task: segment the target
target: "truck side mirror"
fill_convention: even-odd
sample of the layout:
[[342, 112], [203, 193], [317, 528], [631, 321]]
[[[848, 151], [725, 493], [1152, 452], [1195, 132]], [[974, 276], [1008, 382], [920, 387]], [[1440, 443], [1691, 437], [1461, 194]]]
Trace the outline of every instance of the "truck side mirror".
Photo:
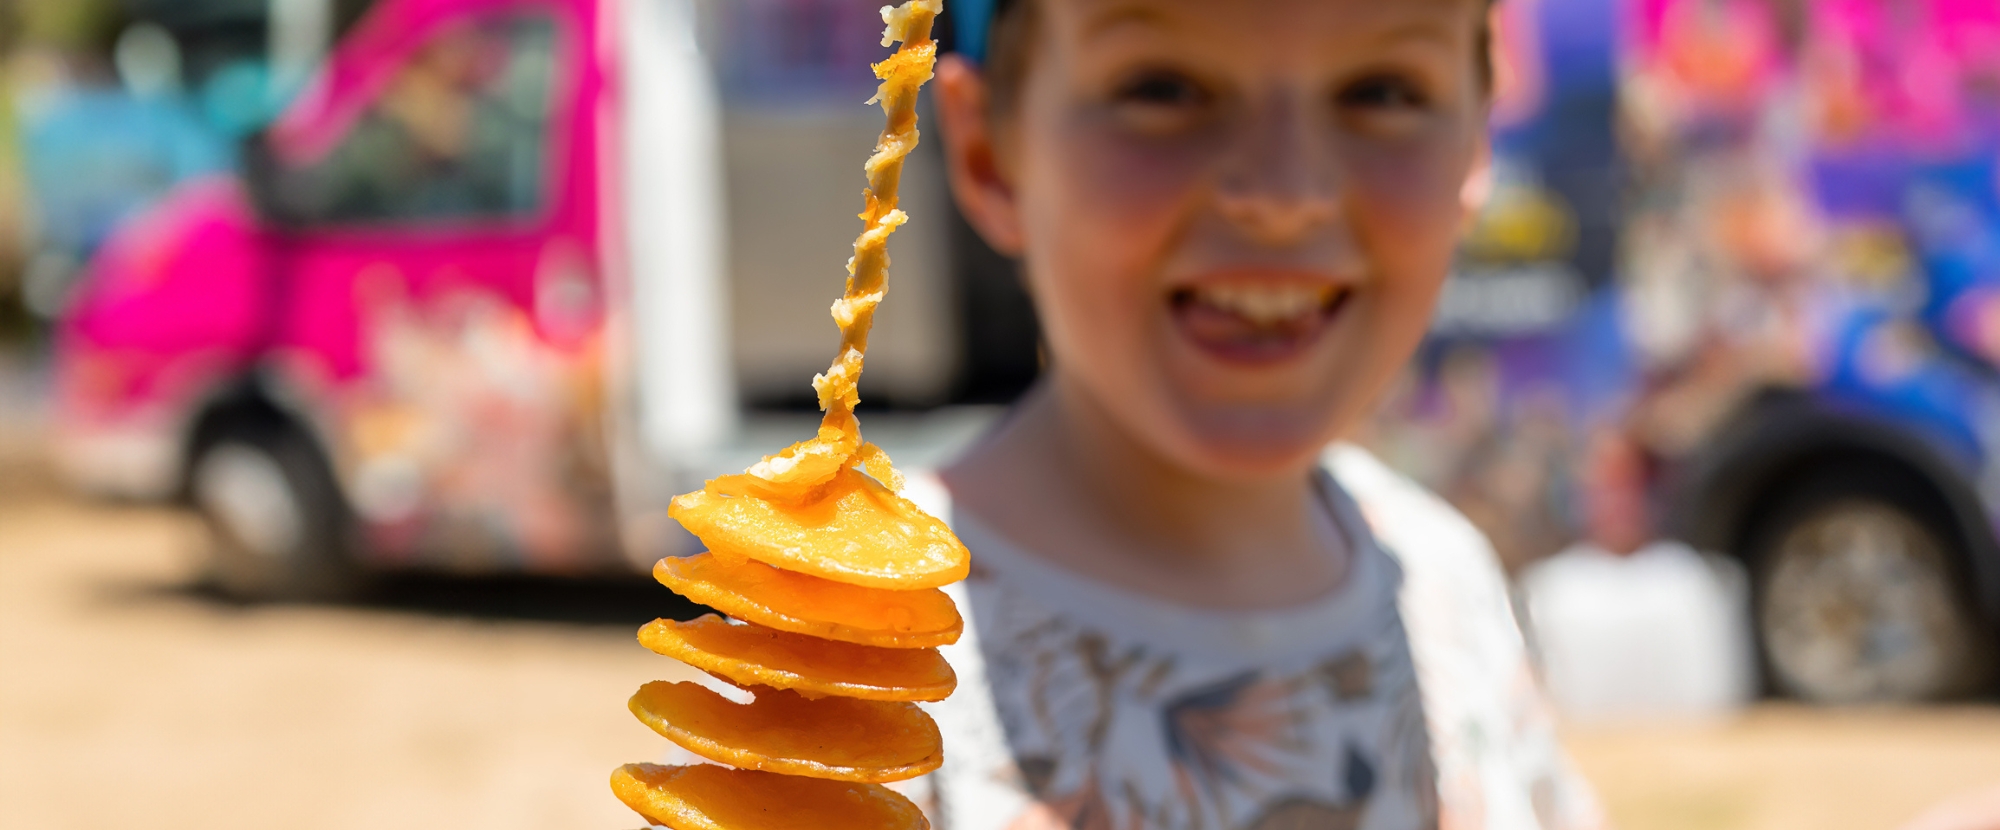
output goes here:
[[292, 177], [271, 149], [267, 133], [258, 130], [245, 140], [242, 153], [244, 182], [251, 202], [262, 219], [271, 224], [283, 227], [297, 227], [307, 223], [307, 216], [298, 203], [296, 188], [287, 186]]

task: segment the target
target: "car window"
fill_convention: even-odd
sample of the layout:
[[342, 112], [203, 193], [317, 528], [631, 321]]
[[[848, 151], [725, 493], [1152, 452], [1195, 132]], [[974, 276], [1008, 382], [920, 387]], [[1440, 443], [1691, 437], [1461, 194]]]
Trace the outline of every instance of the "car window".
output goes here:
[[279, 171], [274, 194], [286, 216], [302, 224], [353, 224], [517, 217], [534, 213], [543, 205], [555, 58], [555, 25], [547, 16], [510, 16], [475, 21], [444, 31], [413, 54], [334, 148], [315, 163]]

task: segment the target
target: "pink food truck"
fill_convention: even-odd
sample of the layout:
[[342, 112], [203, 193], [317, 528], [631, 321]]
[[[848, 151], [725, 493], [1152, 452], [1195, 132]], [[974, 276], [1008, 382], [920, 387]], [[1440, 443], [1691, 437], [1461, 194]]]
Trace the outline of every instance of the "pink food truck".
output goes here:
[[[663, 513], [666, 496], [695, 486], [724, 462], [742, 416], [729, 322], [731, 253], [724, 115], [691, 0], [382, 0], [336, 44], [309, 87], [251, 147], [243, 174], [194, 181], [113, 234], [92, 262], [61, 320], [57, 344], [58, 456], [71, 479], [94, 491], [137, 498], [188, 498], [217, 531], [211, 565], [219, 586], [246, 597], [296, 597], [338, 593], [365, 571], [404, 567], [573, 573], [629, 568], [680, 548], [685, 539]], [[815, 353], [832, 347], [832, 325], [820, 319], [807, 340]], [[859, 170], [846, 171], [847, 195], [858, 194]], [[839, 268], [837, 250], [813, 276]]]

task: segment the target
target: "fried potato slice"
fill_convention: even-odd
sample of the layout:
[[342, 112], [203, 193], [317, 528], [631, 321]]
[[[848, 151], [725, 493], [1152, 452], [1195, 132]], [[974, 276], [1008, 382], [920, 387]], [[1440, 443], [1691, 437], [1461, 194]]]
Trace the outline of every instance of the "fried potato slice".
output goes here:
[[630, 763], [613, 772], [610, 785], [619, 799], [651, 822], [678, 830], [929, 830], [930, 825], [913, 802], [881, 785], [833, 781], [706, 765], [674, 766]]
[[851, 411], [828, 412], [814, 438], [799, 442], [774, 455], [768, 456], [741, 474], [723, 477], [710, 483], [710, 488], [723, 492], [741, 493], [768, 499], [801, 500], [833, 478], [860, 450], [862, 444], [858, 423]]
[[764, 686], [794, 690], [809, 696], [837, 696], [890, 701], [935, 701], [944, 699], [956, 686], [955, 672], [935, 649], [888, 649], [820, 639], [745, 623], [734, 624], [712, 614], [684, 623], [661, 619], [644, 626], [637, 637], [647, 648], [722, 677], [741, 686]]
[[677, 593], [728, 615], [774, 629], [845, 642], [891, 648], [926, 648], [955, 643], [963, 631], [963, 620], [951, 599], [938, 589], [895, 591], [855, 586], [782, 570], [753, 560], [732, 561], [706, 553], [690, 557], [661, 559], [654, 568], [654, 578]]
[[914, 704], [833, 697], [812, 700], [790, 691], [759, 688], [752, 703], [740, 704], [695, 683], [657, 681], [644, 685], [628, 704], [632, 712], [656, 732], [700, 756], [723, 764], [783, 774], [867, 783], [902, 781], [935, 770], [942, 762], [942, 739], [936, 723]]
[[748, 557], [780, 568], [847, 584], [891, 590], [917, 590], [939, 587], [964, 578], [969, 570], [969, 553], [947, 526], [865, 474], [847, 467], [834, 476], [814, 498], [801, 502], [770, 500], [746, 493], [733, 494], [713, 486], [674, 498], [669, 513], [720, 557]]

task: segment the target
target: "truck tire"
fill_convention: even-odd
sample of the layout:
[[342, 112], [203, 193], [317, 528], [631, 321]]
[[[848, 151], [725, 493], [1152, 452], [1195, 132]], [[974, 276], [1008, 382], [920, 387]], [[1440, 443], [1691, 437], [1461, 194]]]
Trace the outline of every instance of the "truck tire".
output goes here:
[[1777, 691], [1807, 701], [1826, 704], [1901, 703], [1935, 700], [1974, 691], [1991, 663], [1990, 640], [1972, 609], [1966, 589], [1966, 555], [1945, 507], [1925, 497], [1930, 488], [1914, 474], [1899, 469], [1843, 468], [1791, 479], [1794, 483], [1772, 501], [1748, 536], [1748, 557], [1755, 579], [1756, 629], [1767, 675]]
[[290, 426], [259, 421], [225, 426], [196, 447], [188, 478], [188, 498], [212, 531], [206, 568], [212, 584], [230, 597], [250, 601], [332, 600], [347, 597], [357, 587], [359, 574], [352, 555], [353, 524], [327, 463], [314, 444]]

